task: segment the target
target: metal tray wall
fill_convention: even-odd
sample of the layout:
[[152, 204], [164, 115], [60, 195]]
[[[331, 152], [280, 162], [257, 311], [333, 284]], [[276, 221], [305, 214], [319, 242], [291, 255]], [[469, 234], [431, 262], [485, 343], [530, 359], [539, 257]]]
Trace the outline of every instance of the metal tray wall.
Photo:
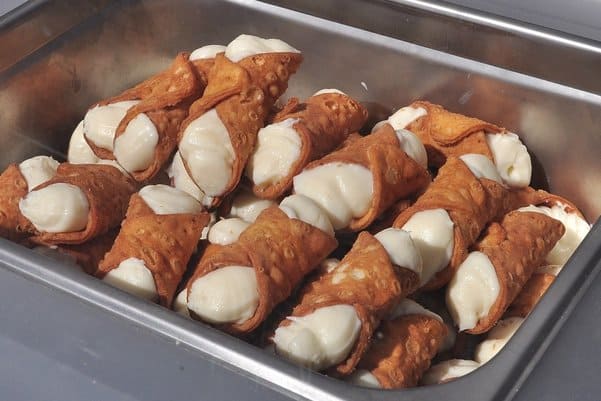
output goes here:
[[[0, 166], [40, 153], [64, 156], [70, 133], [89, 105], [100, 99], [116, 93], [166, 66], [177, 51], [193, 49], [204, 44], [228, 42], [241, 32], [282, 38], [305, 52], [305, 60], [299, 72], [293, 77], [287, 95], [304, 97], [323, 87], [336, 87], [365, 102], [370, 108], [373, 122], [385, 117], [393, 110], [420, 97], [443, 104], [451, 110], [473, 115], [503, 125], [520, 133], [534, 156], [538, 172], [537, 183], [571, 199], [582, 208], [589, 219], [596, 219], [601, 212], [601, 205], [595, 201], [601, 197], [601, 138], [595, 128], [601, 126], [601, 98], [595, 95], [385, 37], [256, 2], [195, 1], [165, 2], [154, 1], [132, 2], [114, 4], [15, 64], [0, 75], [0, 109], [3, 113], [0, 135]], [[548, 333], [557, 329], [557, 317], [577, 300], [573, 295], [584, 283], [599, 256], [601, 228], [596, 227], [596, 235], [590, 235], [545, 299], [502, 353], [491, 362], [471, 375], [446, 385], [400, 391], [382, 391], [357, 388], [294, 366], [242, 342], [203, 325], [188, 321], [155, 305], [136, 299], [78, 272], [64, 269], [13, 244], [0, 241], [0, 259], [8, 270], [66, 292], [106, 310], [116, 318], [123, 318], [196, 349], [216, 363], [295, 398], [400, 400], [407, 399], [494, 399], [508, 395], [529, 372], [549, 341]]]

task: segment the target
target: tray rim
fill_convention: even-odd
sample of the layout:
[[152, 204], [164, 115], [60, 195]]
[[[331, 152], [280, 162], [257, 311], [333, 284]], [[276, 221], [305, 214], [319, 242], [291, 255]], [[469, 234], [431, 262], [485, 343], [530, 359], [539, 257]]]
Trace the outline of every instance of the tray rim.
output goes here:
[[[59, 263], [35, 254], [15, 244], [0, 240], [0, 262], [2, 266], [29, 278], [67, 293], [163, 335], [183, 342], [215, 359], [220, 360], [230, 368], [261, 383], [280, 388], [284, 394], [300, 397], [307, 395], [315, 399], [333, 400], [346, 399], [330, 392], [315, 388], [317, 383], [329, 387], [334, 381], [334, 390], [340, 385], [351, 386], [309, 371], [303, 376], [311, 379], [309, 385], [314, 391], [307, 391], [305, 380], [297, 378], [299, 368], [278, 359], [265, 369], [265, 354], [257, 348], [206, 326], [183, 318], [161, 307], [136, 298], [111, 287], [91, 277], [74, 273], [65, 273], [64, 269], [56, 269]], [[522, 383], [526, 378], [569, 314], [586, 290], [595, 275], [590, 273], [597, 269], [601, 246], [592, 242], [601, 239], [601, 223], [597, 222], [584, 243], [568, 263], [571, 280], [562, 278], [550, 291], [559, 292], [558, 288], [568, 287], [573, 288], [576, 282], [582, 281], [576, 296], [570, 298], [570, 302], [563, 307], [562, 318], [553, 324], [549, 335], [537, 348], [535, 357], [530, 359], [526, 369], [519, 376], [514, 383]], [[526, 77], [528, 81], [534, 79], [551, 85], [550, 89], [561, 90], [562, 95], [601, 105], [601, 96], [592, 93], [542, 80], [523, 74], [513, 72], [515, 78]], [[443, 389], [445, 394], [454, 391], [470, 377], [476, 383], [483, 380], [485, 374], [496, 366], [508, 366], [509, 357], [503, 357], [503, 352], [492, 362], [463, 379], [435, 387]], [[389, 399], [378, 394], [391, 394], [396, 398], [401, 392], [412, 397], [430, 396], [434, 387], [390, 391], [372, 390], [352, 387], [353, 392], [375, 399]], [[532, 331], [535, 323], [530, 322], [533, 317], [543, 315], [539, 306], [508, 345], [508, 351], [527, 341], [525, 331]], [[279, 16], [292, 16], [300, 13], [260, 3], [250, 3], [231, 0], [228, 2], [256, 8], [264, 8]], [[366, 34], [363, 30], [329, 21], [327, 23], [338, 24], [331, 29], [349, 29], [356, 33]], [[251, 355], [245, 355], [242, 365], [231, 360], [240, 356], [239, 348]], [[268, 380], [252, 372], [267, 371], [272, 377]], [[495, 72], [507, 71], [501, 68], [488, 66], [493, 77]], [[282, 388], [278, 382], [293, 383], [293, 388]], [[502, 393], [491, 394], [490, 399], [501, 399]], [[216, 343], [218, 341], [232, 344], [232, 349]], [[324, 20], [312, 16], [314, 24]], [[582, 272], [573, 273], [578, 264]], [[383, 35], [366, 32], [376, 38]], [[487, 64], [467, 60], [482, 66]], [[564, 89], [570, 89], [569, 94], [564, 93]], [[544, 308], [549, 309], [553, 305], [548, 305]], [[225, 361], [224, 355], [231, 359]], [[297, 372], [290, 371], [292, 366]], [[252, 351], [244, 347], [249, 347], [256, 351]], [[509, 388], [506, 394], [512, 394]], [[518, 80], [519, 85], [525, 84]]]

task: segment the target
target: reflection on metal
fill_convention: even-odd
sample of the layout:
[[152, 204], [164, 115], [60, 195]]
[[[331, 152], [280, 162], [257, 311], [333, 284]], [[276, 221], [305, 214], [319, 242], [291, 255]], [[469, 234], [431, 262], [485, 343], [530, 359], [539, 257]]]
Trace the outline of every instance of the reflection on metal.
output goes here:
[[110, 0], [83, 0], [75, 2], [66, 0], [45, 1], [41, 0], [32, 0], [5, 15], [0, 17], [0, 70], [0, 74], [15, 63], [56, 39], [79, 23], [103, 9], [106, 5], [110, 4]]
[[270, 3], [377, 33], [526, 74], [592, 92], [601, 94], [601, 83], [597, 72], [601, 67], [601, 43], [588, 40], [567, 34], [433, 0], [345, 0], [345, 7], [339, 7], [338, 0], [305, 1], [301, 0], [264, 0]]

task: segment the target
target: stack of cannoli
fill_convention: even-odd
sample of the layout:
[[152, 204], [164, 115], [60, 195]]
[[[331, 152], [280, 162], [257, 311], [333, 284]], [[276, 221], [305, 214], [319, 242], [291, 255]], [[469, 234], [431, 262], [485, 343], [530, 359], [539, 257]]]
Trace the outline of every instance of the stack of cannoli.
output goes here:
[[300, 282], [328, 256], [337, 246], [330, 223], [319, 208], [308, 199], [300, 195], [292, 195], [281, 202], [279, 206], [272, 206], [262, 211], [254, 223], [241, 233], [236, 241], [227, 245], [209, 244], [187, 285], [187, 308], [193, 318], [213, 324], [226, 331], [239, 335], [248, 334], [262, 323], [276, 306], [290, 296]]
[[272, 123], [259, 131], [257, 144], [246, 168], [246, 175], [252, 183], [253, 192], [259, 197], [269, 199], [277, 199], [290, 189], [293, 178], [305, 168], [311, 161], [321, 158], [335, 149], [352, 133], [357, 132], [367, 120], [367, 111], [362, 105], [339, 90], [333, 89], [322, 89], [302, 103], [296, 98], [291, 99], [274, 118]]
[[376, 218], [401, 199], [408, 198], [424, 190], [430, 182], [430, 176], [425, 166], [413, 151], [407, 150], [407, 143], [420, 142], [410, 133], [399, 133], [387, 125], [367, 136], [351, 135], [339, 149], [322, 158], [311, 163], [293, 179], [294, 192], [311, 198], [326, 212], [335, 230], [356, 232], [364, 229], [374, 222]]
[[182, 124], [178, 136], [178, 151], [186, 171], [203, 196], [202, 203], [211, 207], [218, 206], [226, 195], [234, 191], [240, 180], [247, 162], [254, 149], [259, 130], [264, 126], [275, 102], [287, 88], [289, 78], [298, 68], [302, 60], [300, 52], [281, 40], [275, 39], [263, 39], [247, 35], [241, 35], [225, 47], [225, 51], [216, 55], [214, 65], [208, 75], [208, 84], [203, 96], [190, 106], [189, 114]]
[[190, 106], [194, 101], [201, 97], [207, 84], [207, 77], [214, 60], [215, 54], [223, 51], [225, 47], [212, 45], [195, 50], [192, 54], [180, 53], [169, 68], [117, 96], [102, 101], [91, 107], [72, 135], [68, 155], [70, 161], [74, 163], [96, 163], [106, 160], [117, 164], [137, 181], [144, 182], [150, 180], [158, 174], [171, 156], [177, 146], [177, 137], [182, 121], [187, 117]]
[[555, 195], [529, 187], [533, 168], [528, 150], [516, 134], [490, 123], [455, 113], [425, 101], [415, 101], [374, 126], [368, 135], [359, 134], [369, 116], [364, 105], [338, 89], [322, 89], [302, 101], [295, 97], [278, 103], [304, 58], [298, 50], [281, 40], [241, 35], [225, 46], [211, 45], [177, 55], [168, 68], [137, 85], [90, 107], [72, 134], [65, 164], [41, 155], [10, 166], [0, 175], [0, 236], [78, 264], [83, 270], [108, 284], [250, 342], [267, 341], [275, 354], [296, 364], [366, 387], [393, 389], [450, 381], [474, 370], [498, 354], [528, 316], [591, 228], [574, 204]]

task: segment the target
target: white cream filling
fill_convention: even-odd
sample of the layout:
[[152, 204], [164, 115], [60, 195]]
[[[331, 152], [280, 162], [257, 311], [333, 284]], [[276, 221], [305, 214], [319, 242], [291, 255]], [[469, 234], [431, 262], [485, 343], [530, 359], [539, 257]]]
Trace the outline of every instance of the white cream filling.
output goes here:
[[140, 101], [123, 101], [113, 103], [103, 106], [97, 106], [87, 112], [83, 121], [83, 131], [86, 138], [99, 147], [111, 151], [113, 150], [113, 143], [116, 129], [120, 122], [125, 116], [128, 109], [136, 105]]
[[348, 355], [358, 338], [361, 326], [361, 322], [354, 308], [349, 305], [335, 305], [316, 309], [313, 313], [300, 317], [287, 317], [292, 322], [287, 326], [282, 326], [277, 329], [273, 339], [277, 353], [298, 364], [316, 370], [322, 370], [343, 361]]
[[363, 369], [358, 369], [352, 373], [346, 380], [346, 381], [350, 383], [361, 387], [372, 388], [382, 388], [378, 380], [370, 371]]
[[434, 209], [415, 213], [404, 225], [401, 229], [408, 231], [422, 258], [423, 264], [421, 283], [425, 285], [438, 272], [445, 268], [449, 263], [451, 259], [453, 251], [454, 243], [453, 223], [445, 209]]
[[89, 204], [85, 195], [79, 187], [70, 184], [62, 183], [57, 183], [31, 192], [19, 202], [19, 208], [21, 212], [39, 231], [55, 233], [79, 231], [84, 229], [88, 223]]
[[193, 282], [188, 297], [188, 309], [205, 321], [216, 324], [225, 323], [242, 323], [254, 316], [259, 300], [259, 296], [255, 272], [252, 267], [240, 266], [227, 266], [213, 271], [199, 278]]
[[313, 94], [312, 96], [316, 96], [324, 94], [332, 93], [337, 94], [346, 95], [345, 93], [337, 89], [331, 88], [327, 88], [329, 89], [322, 89]]
[[502, 134], [496, 133], [486, 133], [486, 139], [487, 143], [492, 153], [497, 170], [505, 183], [511, 187], [525, 187], [529, 185], [531, 180], [532, 170], [531, 158], [526, 148], [516, 134], [512, 133], [506, 133]]
[[208, 235], [212, 227], [217, 221], [217, 212], [213, 212], [209, 214], [210, 218], [210, 219], [207, 225], [202, 229], [200, 240], [206, 240], [208, 239]]
[[82, 120], [75, 129], [70, 139], [68, 153], [68, 162], [74, 164], [100, 164], [113, 166], [125, 174], [129, 176], [129, 173], [118, 163], [114, 160], [109, 160], [101, 159], [96, 156], [84, 137], [83, 125], [84, 121]]
[[84, 138], [83, 126], [84, 122], [82, 119], [74, 130], [70, 139], [67, 158], [69, 163], [76, 164], [94, 164], [98, 163], [100, 159], [96, 156]]
[[117, 267], [106, 274], [102, 280], [113, 286], [136, 296], [152, 301], [158, 300], [158, 295], [152, 272], [147, 268], [142, 260], [132, 257], [121, 262]]
[[492, 180], [501, 184], [503, 184], [503, 180], [499, 174], [496, 167], [491, 160], [487, 157], [483, 155], [477, 154], [464, 154], [459, 157], [466, 165], [472, 173], [476, 178], [484, 178]]
[[197, 214], [201, 213], [203, 209], [201, 204], [191, 196], [185, 192], [173, 187], [161, 184], [149, 185], [142, 188], [139, 192], [139, 194], [145, 202], [153, 211], [156, 215], [177, 214]]
[[53, 178], [59, 165], [59, 162], [48, 156], [35, 156], [24, 161], [19, 164], [19, 169], [27, 183], [28, 191], [30, 191], [37, 186]]
[[204, 200], [204, 195], [200, 189], [189, 176], [185, 168], [183, 161], [179, 152], [176, 152], [172, 162], [167, 171], [168, 176], [172, 181], [172, 185], [176, 188], [181, 190], [187, 193], [199, 201]]
[[149, 167], [154, 159], [155, 149], [158, 143], [159, 137], [156, 127], [146, 114], [140, 113], [130, 121], [121, 135], [116, 138], [113, 152], [117, 161], [123, 168], [129, 172], [141, 171]]
[[424, 375], [421, 380], [421, 383], [425, 385], [440, 384], [466, 375], [478, 368], [480, 364], [472, 360], [454, 359], [444, 361], [432, 366]]
[[575, 213], [570, 213], [565, 209], [568, 206], [560, 203], [551, 207], [541, 206], [537, 207], [532, 205], [518, 209], [518, 211], [535, 212], [544, 214], [561, 222], [565, 228], [565, 232], [546, 257], [546, 263], [554, 265], [564, 265], [568, 260], [588, 233], [591, 226], [583, 219]]
[[465, 260], [460, 266], [449, 284], [447, 289], [446, 300], [447, 306], [452, 316], [460, 331], [471, 329], [475, 327], [480, 319], [488, 315], [500, 292], [500, 285], [493, 265], [488, 257], [484, 253], [478, 252], [471, 252]]
[[403, 129], [396, 129], [395, 133], [400, 143], [401, 148], [409, 157], [415, 161], [420, 165], [425, 168], [427, 168], [427, 154], [425, 148], [423, 144], [417, 136], [410, 131]]
[[404, 129], [414, 121], [423, 116], [427, 115], [427, 110], [420, 107], [416, 108], [409, 106], [407, 106], [400, 109], [391, 115], [388, 119], [388, 123], [392, 126], [395, 131], [397, 130]]
[[226, 47], [222, 45], [207, 45], [196, 49], [190, 54], [189, 59], [191, 61], [214, 58], [218, 53], [226, 52]]
[[293, 164], [297, 161], [300, 156], [302, 143], [300, 136], [292, 126], [300, 120], [296, 119], [291, 118], [269, 125], [259, 130], [255, 149], [246, 167], [246, 176], [251, 179], [255, 185], [272, 184], [288, 175]]
[[368, 211], [373, 195], [373, 178], [370, 170], [361, 165], [333, 162], [303, 171], [293, 179], [295, 193], [305, 195], [317, 203], [326, 213], [334, 228], [338, 230], [347, 227], [353, 218], [358, 218], [362, 216]]
[[227, 130], [214, 108], [190, 123], [186, 128], [179, 146], [179, 151], [182, 158], [187, 164], [191, 177], [203, 193], [211, 197], [223, 195], [232, 174], [233, 163], [236, 156]]
[[403, 267], [411, 270], [417, 274], [421, 282], [422, 268], [422, 259], [419, 251], [408, 232], [397, 228], [388, 228], [378, 233], [374, 236], [381, 244], [385, 249], [393, 265]]
[[479, 344], [476, 348], [474, 358], [478, 363], [483, 364], [492, 359], [507, 343], [523, 323], [524, 319], [520, 317], [511, 317], [511, 318], [500, 320], [489, 332], [486, 340]]
[[185, 287], [183, 290], [179, 292], [174, 301], [172, 307], [175, 312], [186, 317], [190, 317], [187, 305], [187, 290]]
[[225, 56], [233, 62], [237, 62], [247, 57], [258, 54], [267, 53], [274, 53], [285, 52], [300, 53], [300, 51], [292, 47], [280, 39], [265, 39], [251, 35], [242, 34], [229, 43], [225, 51]]
[[413, 315], [422, 315], [434, 318], [443, 323], [443, 319], [437, 314], [425, 308], [421, 305], [411, 299], [405, 298], [398, 303], [390, 314], [387, 320], [393, 320], [398, 318], [402, 316]]
[[334, 231], [329, 219], [324, 210], [315, 202], [311, 199], [305, 196], [296, 194], [287, 197], [282, 200], [279, 207], [288, 217], [298, 219], [319, 229], [333, 236], [334, 236]]
[[244, 190], [237, 194], [232, 203], [228, 217], [237, 217], [250, 223], [253, 223], [261, 212], [271, 206], [276, 205], [275, 201], [259, 198], [250, 191]]
[[213, 244], [228, 245], [237, 241], [242, 232], [248, 228], [252, 224], [239, 218], [227, 218], [219, 221], [214, 224], [209, 231], [208, 236], [208, 241]]

